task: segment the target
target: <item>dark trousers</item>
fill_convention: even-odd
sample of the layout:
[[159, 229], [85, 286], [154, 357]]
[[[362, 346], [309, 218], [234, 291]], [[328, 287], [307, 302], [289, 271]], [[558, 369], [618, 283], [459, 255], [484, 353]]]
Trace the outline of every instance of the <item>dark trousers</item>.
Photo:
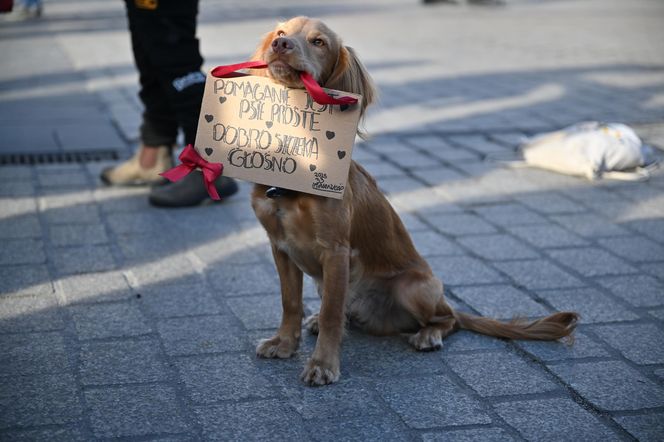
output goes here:
[[203, 61], [199, 49], [199, 42], [196, 36], [196, 24], [198, 9], [198, 0], [125, 0], [135, 62], [140, 75], [140, 88], [139, 96], [145, 107], [141, 129], [141, 140], [147, 146], [171, 145], [175, 143], [179, 127], [184, 131], [185, 144], [194, 143], [204, 86], [205, 76], [200, 70]]

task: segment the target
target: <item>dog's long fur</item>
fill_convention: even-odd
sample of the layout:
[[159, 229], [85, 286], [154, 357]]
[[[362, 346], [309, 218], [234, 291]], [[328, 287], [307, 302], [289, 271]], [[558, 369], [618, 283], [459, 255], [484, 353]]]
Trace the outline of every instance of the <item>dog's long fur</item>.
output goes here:
[[[417, 252], [401, 220], [377, 187], [375, 180], [358, 164], [352, 161], [344, 198], [340, 200], [293, 192], [272, 199], [266, 196], [267, 186], [256, 185], [252, 195], [252, 205], [258, 218], [268, 233], [276, 266], [280, 277], [283, 312], [282, 323], [276, 335], [260, 342], [256, 350], [260, 357], [290, 358], [298, 348], [303, 318], [302, 289], [304, 272], [316, 281], [322, 301], [320, 312], [306, 319], [305, 326], [318, 336], [316, 347], [301, 376], [304, 382], [311, 385], [321, 385], [338, 381], [340, 347], [346, 319], [367, 332], [378, 335], [413, 333], [409, 341], [416, 349], [424, 351], [439, 349], [445, 336], [460, 328], [502, 338], [553, 340], [571, 335], [579, 316], [572, 312], [557, 313], [533, 322], [517, 321], [507, 323], [454, 311], [445, 301], [442, 282], [434, 276], [428, 264]], [[373, 83], [352, 49], [344, 46], [336, 35], [320, 21], [298, 17], [281, 24], [265, 36], [253, 57], [268, 62], [268, 73], [256, 71], [256, 75], [268, 75], [278, 82], [290, 87], [302, 87], [297, 71], [306, 70], [326, 87], [363, 95], [362, 113], [377, 95]]]

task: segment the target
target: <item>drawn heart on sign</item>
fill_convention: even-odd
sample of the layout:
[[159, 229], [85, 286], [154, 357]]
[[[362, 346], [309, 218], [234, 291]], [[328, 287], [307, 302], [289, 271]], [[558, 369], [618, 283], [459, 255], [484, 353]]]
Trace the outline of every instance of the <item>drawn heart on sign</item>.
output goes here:
[[347, 110], [350, 106], [351, 105], [345, 104], [341, 104], [340, 107], [340, 111], [343, 112]]
[[338, 150], [337, 153], [338, 157], [340, 160], [344, 158], [346, 154], [346, 152], [342, 150]]
[[316, 170], [316, 165], [314, 164], [310, 164], [309, 168], [312, 172]]
[[227, 97], [222, 97], [224, 96], [220, 97], [219, 96], [219, 100], [220, 104], [223, 104], [227, 99]]
[[214, 151], [213, 150], [213, 149], [208, 147], [204, 149], [205, 153], [209, 156], [211, 156]]
[[335, 137], [335, 132], [331, 131], [326, 131], [326, 136], [329, 141]]
[[266, 121], [265, 123], [267, 128], [270, 129], [268, 128], [272, 128], [273, 124], [273, 122], [271, 121]]
[[212, 121], [214, 117], [212, 116], [214, 115], [206, 114], [204, 118], [205, 118], [205, 119], [208, 123]]

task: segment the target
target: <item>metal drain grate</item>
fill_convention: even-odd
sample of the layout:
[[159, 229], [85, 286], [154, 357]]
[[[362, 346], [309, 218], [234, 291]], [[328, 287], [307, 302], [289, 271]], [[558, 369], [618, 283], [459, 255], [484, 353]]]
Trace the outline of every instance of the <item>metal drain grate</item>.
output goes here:
[[31, 153], [9, 154], [0, 154], [0, 166], [19, 165], [57, 164], [82, 163], [117, 160], [118, 156], [117, 151], [107, 151], [56, 152], [44, 153]]

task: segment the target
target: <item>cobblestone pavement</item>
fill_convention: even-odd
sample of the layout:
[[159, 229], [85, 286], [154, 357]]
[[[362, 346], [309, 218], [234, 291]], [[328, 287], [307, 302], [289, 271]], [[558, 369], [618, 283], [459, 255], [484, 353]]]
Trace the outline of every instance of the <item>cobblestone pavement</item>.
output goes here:
[[[366, 125], [375, 138], [357, 146], [353, 155], [375, 175], [406, 223], [419, 249], [444, 281], [455, 308], [495, 317], [537, 316], [564, 309], [578, 310], [583, 316], [574, 347], [559, 343], [511, 342], [460, 332], [447, 339], [442, 352], [419, 354], [408, 347], [406, 337], [377, 338], [350, 331], [343, 345], [342, 377], [338, 385], [307, 389], [296, 379], [316, 340], [307, 334], [293, 360], [260, 360], [253, 356], [256, 341], [271, 334], [281, 317], [278, 284], [265, 237], [248, 205], [249, 184], [226, 203], [185, 210], [157, 210], [147, 205], [146, 190], [101, 188], [97, 176], [103, 162], [0, 166], [0, 440], [74, 440], [121, 438], [128, 440], [633, 440], [664, 440], [664, 174], [660, 171], [647, 183], [591, 182], [532, 169], [507, 169], [484, 159], [512, 151], [522, 136], [590, 118], [632, 123], [651, 144], [664, 148], [664, 5], [658, 1], [508, 1], [504, 8], [463, 5], [423, 6], [413, 1], [277, 2], [202, 0], [200, 35], [207, 66], [243, 60], [276, 19], [302, 13], [323, 18], [358, 50], [382, 90], [382, 102], [371, 111]], [[135, 145], [140, 109], [121, 1], [52, 0], [41, 23], [0, 24], [0, 110], [0, 153], [128, 154]], [[314, 311], [319, 304], [308, 281], [305, 296], [308, 310]]]

